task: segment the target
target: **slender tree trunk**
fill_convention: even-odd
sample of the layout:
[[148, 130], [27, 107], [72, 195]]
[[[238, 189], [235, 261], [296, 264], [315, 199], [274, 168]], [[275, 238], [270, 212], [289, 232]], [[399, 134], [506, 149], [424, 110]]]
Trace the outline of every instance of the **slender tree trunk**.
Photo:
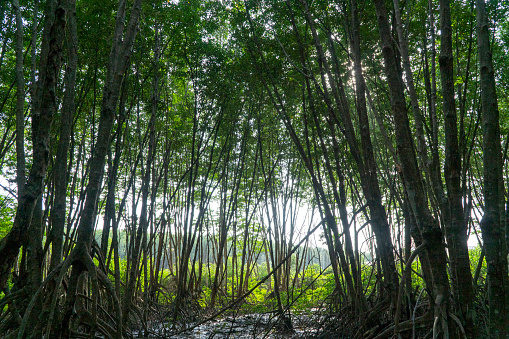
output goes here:
[[[147, 250], [146, 246], [147, 240], [147, 232], [149, 220], [148, 211], [148, 201], [152, 166], [155, 156], [155, 126], [157, 113], [158, 77], [157, 67], [159, 59], [159, 39], [158, 30], [156, 29], [154, 52], [154, 65], [152, 106], [148, 129], [149, 141], [149, 147], [143, 176], [141, 186], [142, 202], [140, 220], [134, 245], [134, 252], [132, 255], [133, 260], [131, 264], [129, 279], [124, 298], [123, 319], [127, 319], [131, 308], [132, 299], [135, 291], [134, 287], [136, 282], [139, 278], [139, 268], [142, 251], [145, 253], [143, 259], [145, 270], [147, 267], [146, 256]], [[145, 271], [145, 280], [149, 278], [147, 276]], [[144, 292], [147, 292], [146, 287]]]
[[505, 229], [502, 219], [505, 219], [501, 207], [501, 202], [503, 198], [501, 187], [503, 185], [499, 117], [495, 78], [490, 45], [490, 34], [484, 0], [476, 0], [478, 48], [478, 55], [480, 71], [481, 86], [483, 140], [483, 160], [484, 178], [483, 182], [484, 200], [484, 214], [481, 221], [481, 227], [487, 264], [488, 295], [489, 307], [489, 338], [505, 338], [507, 334], [508, 320], [507, 316], [508, 268]]
[[[269, 253], [273, 270], [281, 263], [282, 255], [281, 251], [282, 241], [280, 238], [279, 229], [280, 218], [277, 207], [277, 200], [275, 197], [276, 194], [274, 184], [274, 166], [268, 171], [264, 165], [264, 152], [260, 149], [260, 163], [265, 183], [268, 187], [265, 193], [265, 200], [264, 204], [266, 209], [266, 218], [268, 222], [268, 229], [267, 227]], [[283, 286], [281, 286], [282, 276], [283, 273], [281, 269], [275, 269], [273, 276], [273, 291], [276, 299], [277, 313], [279, 317], [280, 324], [285, 331], [291, 330], [294, 328], [290, 318], [285, 314], [282, 302], [281, 293]], [[265, 157], [270, 159], [270, 154]], [[272, 238], [272, 234], [274, 234], [274, 242]]]
[[399, 43], [399, 48], [401, 55], [406, 78], [406, 81], [411, 102], [412, 110], [416, 128], [417, 151], [422, 164], [422, 168], [428, 176], [429, 174], [429, 160], [427, 150], [427, 146], [424, 137], [424, 119], [418, 102], [418, 98], [415, 87], [410, 61], [408, 47], [408, 41], [407, 37], [404, 33], [403, 26], [399, 4], [399, 0], [393, 0], [394, 6], [394, 12]]
[[361, 178], [362, 189], [369, 207], [372, 221], [371, 224], [376, 237], [378, 247], [381, 253], [382, 266], [384, 273], [385, 283], [394, 307], [397, 293], [398, 279], [396, 268], [390, 229], [385, 209], [382, 203], [382, 196], [378, 182], [377, 174], [378, 170], [374, 156], [369, 123], [367, 112], [366, 97], [366, 86], [364, 78], [361, 60], [360, 37], [358, 11], [356, 0], [352, 0], [352, 52], [354, 60], [355, 79], [356, 89], [356, 106], [359, 119], [362, 152], [364, 159], [365, 170]]
[[445, 148], [445, 164], [444, 171], [447, 190], [447, 206], [443, 211], [445, 223], [445, 229], [448, 246], [452, 283], [456, 306], [459, 308], [466, 332], [469, 337], [473, 336], [473, 298], [474, 298], [467, 241], [468, 241], [467, 229], [463, 216], [462, 195], [460, 183], [461, 173], [461, 160], [459, 150], [457, 128], [457, 118], [454, 94], [454, 85], [451, 18], [449, 0], [440, 0], [441, 36], [441, 47], [439, 60], [442, 83], [443, 108], [444, 112]]
[[410, 129], [403, 84], [399, 71], [395, 52], [392, 42], [391, 33], [384, 0], [375, 0], [375, 5], [381, 42], [382, 52], [384, 58], [385, 70], [389, 87], [391, 109], [394, 117], [396, 140], [398, 153], [401, 164], [401, 169], [411, 208], [414, 213], [418, 227], [426, 244], [428, 256], [434, 263], [432, 267], [433, 281], [433, 294], [435, 318], [438, 322], [445, 336], [451, 335], [455, 332], [450, 332], [452, 321], [449, 314], [450, 291], [447, 270], [447, 258], [443, 241], [443, 235], [438, 223], [431, 215], [421, 176], [418, 168], [412, 134]]
[[93, 228], [96, 214], [97, 200], [101, 186], [106, 156], [109, 146], [110, 148], [111, 131], [115, 117], [116, 109], [121, 86], [125, 72], [129, 66], [129, 62], [136, 34], [138, 21], [141, 10], [141, 0], [135, 0], [131, 12], [128, 25], [124, 33], [125, 0], [121, 0], [119, 5], [114, 36], [114, 40], [110, 54], [109, 66], [108, 66], [105, 86], [103, 90], [103, 95], [97, 141], [95, 144], [90, 162], [89, 179], [86, 191], [86, 198], [79, 226], [79, 235], [78, 244], [91, 244], [93, 236]]
[[65, 18], [65, 6], [58, 1], [54, 0], [46, 3], [45, 16], [45, 25], [41, 47], [41, 56], [39, 77], [32, 117], [32, 126], [34, 138], [33, 143], [33, 162], [28, 180], [24, 189], [24, 194], [20, 198], [13, 226], [9, 234], [0, 241], [0, 256], [3, 260], [0, 265], [0, 289], [4, 288], [10, 275], [10, 271], [18, 255], [20, 246], [27, 242], [31, 232], [31, 219], [36, 204], [42, 193], [44, 179], [46, 174], [49, 158], [49, 137], [51, 125], [56, 108], [56, 87], [62, 52], [62, 43], [64, 38]]
[[60, 119], [60, 133], [56, 157], [54, 165], [55, 181], [55, 189], [53, 207], [51, 215], [52, 223], [50, 238], [53, 244], [50, 265], [50, 271], [56, 267], [62, 260], [63, 235], [66, 218], [66, 205], [68, 180], [67, 165], [68, 156], [72, 126], [75, 108], [75, 91], [77, 60], [77, 31], [75, 1], [69, 0], [67, 11], [67, 24], [68, 26], [66, 40], [68, 57], [66, 70], [64, 80], [65, 90]]
[[25, 92], [23, 48], [23, 25], [19, 0], [13, 0], [12, 4], [15, 12], [16, 22], [16, 83], [17, 89], [16, 112], [16, 178], [18, 190], [18, 201], [23, 194], [23, 190], [25, 183], [25, 163], [24, 140], [24, 116]]
[[[69, 323], [77, 296], [71, 292], [76, 290], [79, 277], [84, 271], [88, 271], [96, 279], [91, 282], [97, 284], [97, 272], [90, 265], [91, 260], [90, 251], [93, 239], [94, 227], [96, 217], [98, 200], [101, 189], [106, 156], [110, 146], [111, 132], [115, 116], [120, 90], [124, 75], [130, 63], [130, 58], [137, 30], [138, 23], [141, 11], [141, 0], [134, 0], [127, 26], [124, 30], [126, 0], [120, 0], [118, 7], [115, 28], [103, 93], [101, 111], [97, 141], [94, 146], [88, 172], [88, 182], [85, 193], [85, 199], [78, 229], [78, 236], [75, 247], [69, 256], [75, 259], [71, 274], [70, 293], [66, 302], [62, 324], [64, 330], [62, 336], [69, 336]], [[122, 318], [119, 306], [117, 312], [117, 336], [121, 336]], [[94, 295], [94, 307], [97, 307], [98, 295]]]
[[216, 270], [211, 290], [211, 301], [210, 303], [211, 307], [214, 307], [220, 283], [220, 276], [222, 272], [223, 260], [228, 258], [223, 256], [224, 248], [228, 245], [226, 244], [228, 228], [226, 212], [226, 183], [222, 183], [220, 203], [220, 212], [218, 224], [219, 224], [219, 240], [217, 256], [216, 265]]
[[[441, 175], [439, 149], [439, 129], [436, 104], [437, 104], [436, 58], [436, 45], [435, 22], [434, 9], [433, 0], [428, 0], [429, 22], [431, 41], [431, 54], [430, 58], [431, 66], [431, 83], [429, 83], [429, 77], [426, 75], [427, 90], [429, 93], [429, 103], [431, 131], [431, 147], [432, 156], [430, 174], [432, 178], [433, 189], [437, 200], [441, 207], [443, 207], [446, 199]], [[426, 61], [425, 69], [425, 73], [428, 73], [428, 64]], [[425, 59], [427, 56], [427, 51], [425, 47]]]
[[252, 178], [250, 183], [246, 205], [245, 210], [245, 221], [243, 237], [243, 245], [241, 258], [240, 279], [238, 289], [238, 293], [237, 297], [240, 297], [247, 288], [247, 285], [249, 277], [249, 254], [247, 253], [249, 244], [249, 235], [251, 220], [258, 205], [258, 202], [255, 203], [250, 217], [249, 208], [252, 205], [253, 193], [255, 193], [254, 186], [257, 176], [258, 171], [258, 167], [259, 147], [256, 147], [255, 155], [252, 172]]

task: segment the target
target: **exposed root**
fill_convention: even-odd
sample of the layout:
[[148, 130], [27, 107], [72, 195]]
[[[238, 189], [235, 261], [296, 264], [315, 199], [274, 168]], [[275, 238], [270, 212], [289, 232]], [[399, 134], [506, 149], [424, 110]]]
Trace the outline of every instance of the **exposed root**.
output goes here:
[[429, 328], [432, 322], [432, 315], [429, 311], [428, 313], [413, 320], [409, 320], [402, 322], [398, 324], [398, 333], [396, 334], [394, 332], [395, 325], [389, 327], [382, 332], [374, 336], [367, 333], [366, 334], [365, 338], [381, 339], [390, 338], [394, 335], [398, 335], [403, 332], [412, 330], [414, 328]]
[[[84, 328], [88, 332], [87, 337], [97, 332], [109, 338], [122, 339], [122, 321], [120, 304], [112, 284], [108, 277], [100, 270], [96, 266], [87, 251], [76, 247], [65, 260], [50, 273], [31, 298], [15, 337], [21, 338], [39, 333], [48, 337], [61, 335], [56, 328], [67, 331], [78, 336]], [[64, 279], [72, 267], [71, 275], [75, 275], [71, 283], [78, 284], [79, 278], [87, 272], [91, 288], [90, 297], [79, 293], [77, 286], [64, 287]], [[24, 293], [21, 289], [14, 295], [7, 296], [0, 302], [7, 303], [23, 297]], [[99, 302], [104, 299], [111, 300], [114, 315], [110, 314]], [[31, 324], [28, 330], [29, 321], [33, 312], [38, 312], [47, 316], [38, 318], [38, 324]], [[75, 306], [77, 297], [85, 297], [86, 301], [85, 306]], [[35, 308], [42, 297], [42, 309]], [[62, 312], [58, 311], [62, 302], [65, 306]], [[104, 290], [105, 295], [101, 295], [101, 290]], [[66, 316], [66, 312], [70, 312], [70, 316]], [[103, 320], [98, 315], [104, 315]]]

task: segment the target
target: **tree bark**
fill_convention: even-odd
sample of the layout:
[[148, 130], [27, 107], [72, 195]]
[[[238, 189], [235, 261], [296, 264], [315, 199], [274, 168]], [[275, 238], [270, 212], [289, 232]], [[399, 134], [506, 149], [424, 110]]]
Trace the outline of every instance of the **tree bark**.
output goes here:
[[501, 221], [504, 217], [501, 207], [503, 200], [501, 186], [503, 185], [499, 117], [495, 78], [490, 45], [490, 34], [484, 0], [476, 0], [477, 29], [478, 41], [478, 56], [480, 69], [483, 139], [483, 168], [484, 214], [481, 221], [481, 227], [487, 264], [488, 295], [489, 305], [489, 338], [505, 338], [507, 334], [507, 291], [508, 285], [507, 252], [504, 223]]
[[25, 92], [24, 70], [23, 43], [23, 25], [20, 7], [19, 0], [13, 0], [12, 4], [15, 11], [16, 25], [16, 83], [17, 89], [16, 112], [16, 178], [18, 190], [18, 199], [20, 199], [23, 194], [23, 190], [25, 183], [25, 163], [24, 140], [24, 114]]
[[67, 6], [67, 23], [68, 27], [66, 40], [68, 57], [66, 70], [64, 79], [65, 89], [60, 120], [60, 133], [54, 166], [55, 180], [55, 189], [53, 207], [51, 215], [52, 225], [50, 236], [52, 243], [52, 251], [50, 265], [50, 271], [58, 265], [62, 260], [63, 235], [66, 218], [66, 207], [68, 176], [67, 169], [67, 164], [71, 133], [75, 107], [75, 92], [77, 61], [77, 30], [75, 0], [69, 0]]
[[432, 216], [424, 189], [422, 179], [418, 168], [412, 134], [410, 129], [403, 82], [399, 71], [395, 52], [392, 42], [392, 38], [384, 0], [375, 0], [375, 4], [382, 51], [389, 90], [391, 107], [394, 119], [397, 148], [398, 155], [401, 163], [401, 169], [411, 208], [416, 218], [416, 222], [426, 245], [428, 256], [434, 264], [432, 268], [433, 282], [433, 294], [435, 319], [438, 320], [444, 335], [450, 335], [449, 329], [452, 321], [449, 315], [449, 303], [450, 293], [447, 269], [447, 258], [443, 241], [443, 235], [438, 223]]
[[110, 54], [109, 66], [108, 66], [105, 85], [103, 91], [103, 95], [97, 141], [94, 148], [90, 162], [89, 180], [86, 190], [86, 198], [78, 230], [78, 244], [89, 245], [92, 243], [94, 222], [95, 221], [98, 197], [101, 187], [104, 168], [107, 151], [110, 146], [111, 131], [115, 117], [116, 107], [118, 101], [120, 90], [124, 75], [130, 63], [130, 58], [136, 34], [138, 22], [140, 16], [142, 0], [136, 0], [133, 4], [127, 28], [124, 33], [124, 23], [126, 0], [121, 0], [119, 4], [119, 9], [117, 14], [114, 38]]
[[361, 182], [364, 194], [370, 209], [371, 222], [372, 228], [376, 236], [378, 247], [381, 253], [382, 266], [387, 290], [388, 290], [394, 308], [397, 297], [398, 277], [396, 269], [391, 236], [391, 232], [385, 209], [382, 203], [382, 196], [378, 182], [377, 170], [378, 170], [374, 156], [367, 110], [366, 99], [366, 86], [363, 74], [360, 43], [359, 16], [356, 0], [352, 0], [352, 53], [354, 61], [356, 100], [356, 106], [358, 117], [361, 140], [362, 152], [364, 160], [365, 169], [363, 174], [361, 174]]
[[[120, 0], [118, 7], [114, 33], [103, 93], [97, 140], [93, 149], [88, 172], [88, 182], [85, 192], [85, 200], [78, 228], [78, 234], [76, 245], [69, 256], [75, 258], [70, 280], [70, 285], [62, 322], [63, 331], [62, 336], [69, 336], [69, 323], [76, 300], [77, 284], [82, 273], [90, 269], [90, 252], [93, 239], [95, 221], [99, 196], [101, 189], [106, 157], [110, 145], [112, 128], [115, 116], [121, 85], [129, 64], [136, 35], [138, 23], [141, 12], [141, 0], [135, 0], [132, 6], [128, 23], [125, 29], [126, 0]], [[122, 318], [119, 306], [117, 312], [117, 336], [121, 336]], [[97, 273], [93, 270], [90, 274], [97, 277]], [[96, 302], [99, 296], [94, 295]]]
[[11, 269], [18, 255], [21, 245], [26, 243], [31, 233], [31, 219], [37, 200], [41, 196], [49, 159], [49, 142], [50, 130], [56, 108], [56, 87], [61, 59], [65, 25], [65, 5], [59, 1], [53, 0], [46, 3], [45, 16], [45, 24], [41, 47], [40, 69], [37, 87], [37, 92], [34, 102], [32, 118], [33, 139], [33, 162], [28, 180], [24, 189], [24, 194], [20, 197], [15, 219], [11, 231], [0, 242], [0, 256], [3, 260], [0, 265], [0, 290], [5, 287]]
[[448, 248], [455, 304], [456, 308], [460, 310], [461, 319], [469, 337], [473, 337], [473, 300], [474, 296], [468, 251], [468, 230], [464, 221], [464, 213], [462, 203], [462, 194], [460, 182], [461, 174], [461, 161], [458, 142], [458, 134], [456, 105], [454, 95], [454, 85], [452, 39], [451, 17], [449, 0], [440, 0], [441, 45], [439, 62], [442, 85], [442, 90], [444, 117], [445, 147], [445, 164], [444, 171], [447, 190], [447, 201], [443, 202], [442, 212], [445, 223], [445, 229]]

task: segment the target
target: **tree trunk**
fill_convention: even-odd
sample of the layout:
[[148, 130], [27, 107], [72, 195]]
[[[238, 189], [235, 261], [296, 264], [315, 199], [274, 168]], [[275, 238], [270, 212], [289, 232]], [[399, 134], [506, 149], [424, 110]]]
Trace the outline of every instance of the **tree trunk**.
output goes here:
[[364, 173], [361, 173], [361, 182], [365, 198], [370, 209], [371, 225], [376, 237], [378, 248], [380, 252], [386, 287], [393, 302], [391, 303], [394, 308], [397, 297], [398, 277], [396, 269], [391, 236], [391, 232], [385, 209], [382, 203], [382, 196], [378, 182], [377, 172], [378, 170], [374, 156], [369, 123], [367, 112], [366, 97], [366, 86], [364, 78], [361, 60], [360, 37], [358, 11], [356, 0], [352, 0], [352, 52], [354, 61], [356, 98], [356, 106], [360, 130], [362, 153], [364, 160]]
[[24, 189], [24, 194], [20, 197], [15, 219], [11, 231], [0, 242], [0, 256], [3, 260], [0, 266], [0, 290], [5, 287], [10, 274], [10, 270], [17, 258], [21, 245], [27, 243], [31, 233], [31, 219], [36, 204], [42, 193], [44, 179], [46, 175], [49, 157], [49, 142], [50, 130], [56, 108], [56, 88], [62, 52], [62, 44], [64, 37], [66, 6], [59, 1], [53, 0], [46, 3], [45, 16], [45, 25], [41, 47], [40, 70], [38, 79], [37, 90], [32, 113], [33, 145], [33, 164], [31, 168], [29, 177]]
[[464, 213], [462, 203], [462, 195], [460, 183], [461, 173], [461, 161], [459, 152], [456, 108], [454, 94], [454, 85], [451, 18], [449, 0], [440, 0], [441, 42], [440, 56], [439, 60], [442, 83], [443, 108], [444, 112], [445, 148], [445, 164], [444, 171], [447, 190], [447, 202], [443, 201], [446, 207], [442, 209], [449, 255], [452, 283], [456, 306], [460, 311], [461, 317], [468, 337], [473, 337], [473, 301], [474, 297], [468, 250], [468, 230], [464, 221]]
[[490, 45], [490, 34], [484, 0], [476, 0], [478, 47], [478, 54], [480, 70], [482, 111], [483, 141], [483, 160], [484, 178], [483, 182], [484, 200], [484, 214], [481, 221], [481, 227], [487, 264], [488, 295], [489, 305], [489, 338], [505, 338], [507, 334], [507, 290], [508, 286], [507, 267], [507, 252], [504, 223], [501, 221], [504, 217], [501, 207], [501, 202], [504, 198], [500, 187], [503, 185], [499, 117], [495, 78]]
[[411, 208], [415, 216], [418, 227], [426, 244], [428, 256], [434, 264], [432, 267], [433, 285], [434, 314], [445, 336], [452, 334], [449, 330], [452, 320], [449, 315], [449, 303], [450, 293], [447, 269], [447, 258], [443, 241], [442, 231], [430, 212], [420, 173], [418, 169], [412, 134], [410, 129], [403, 82], [399, 71], [395, 52], [392, 42], [392, 38], [384, 0], [376, 0], [375, 5], [381, 42], [382, 52], [384, 58], [385, 70], [389, 87], [391, 106], [394, 119], [397, 149], [401, 165], [400, 169], [402, 173]]
[[23, 54], [23, 25], [20, 7], [19, 0], [13, 0], [12, 4], [15, 11], [16, 23], [16, 83], [17, 89], [16, 112], [16, 178], [18, 190], [18, 201], [23, 194], [23, 190], [25, 183], [25, 163], [24, 140], [24, 114], [25, 92], [24, 69], [23, 65], [24, 61]]
[[[78, 229], [78, 236], [75, 247], [68, 257], [74, 258], [69, 287], [71, 293], [66, 302], [62, 324], [64, 331], [61, 336], [69, 336], [69, 323], [77, 296], [71, 292], [76, 291], [79, 276], [87, 270], [96, 279], [91, 282], [97, 284], [97, 274], [95, 267], [91, 267], [90, 251], [92, 243], [99, 196], [101, 189], [106, 157], [110, 145], [111, 133], [121, 86], [125, 74], [129, 65], [141, 10], [141, 0], [134, 0], [126, 30], [124, 28], [126, 1], [120, 0], [118, 7], [115, 28], [103, 93], [101, 111], [97, 141], [94, 146], [89, 166], [88, 181], [85, 193], [85, 199]], [[116, 323], [117, 327], [117, 336], [121, 336], [122, 318], [118, 306]], [[98, 295], [94, 295], [94, 307], [97, 307]]]
[[95, 144], [90, 162], [89, 179], [86, 191], [86, 199], [78, 229], [79, 235], [78, 240], [78, 244], [91, 244], [93, 236], [93, 229], [95, 218], [98, 198], [101, 187], [104, 168], [107, 151], [110, 146], [111, 131], [115, 117], [117, 103], [123, 78], [128, 66], [136, 34], [138, 21], [141, 10], [141, 0], [136, 0], [133, 4], [132, 9], [127, 28], [124, 33], [124, 28], [125, 8], [126, 4], [125, 0], [121, 0], [119, 4], [119, 9], [117, 13], [116, 24], [113, 43], [111, 48], [110, 57], [103, 94], [97, 141]]
[[77, 60], [77, 31], [75, 1], [71, 0], [68, 3], [67, 21], [68, 27], [66, 40], [68, 56], [66, 71], [64, 79], [65, 85], [65, 90], [60, 119], [60, 134], [54, 167], [55, 179], [55, 189], [53, 207], [51, 215], [52, 223], [50, 238], [53, 244], [50, 265], [50, 271], [58, 265], [62, 260], [63, 235], [66, 218], [66, 207], [68, 176], [67, 169], [67, 163], [73, 119], [75, 108], [75, 91]]
[[[131, 264], [129, 278], [124, 298], [123, 318], [128, 319], [131, 304], [135, 289], [134, 288], [136, 282], [139, 278], [139, 267], [142, 249], [145, 253], [144, 257], [145, 269], [147, 268], [146, 261], [146, 251], [147, 253], [146, 242], [147, 232], [149, 220], [148, 211], [148, 202], [152, 165], [154, 161], [156, 148], [155, 139], [155, 127], [157, 112], [158, 74], [159, 50], [159, 35], [156, 27], [155, 45], [154, 48], [154, 66], [153, 83], [152, 106], [148, 129], [149, 147], [141, 185], [142, 203], [139, 227], [136, 236], [134, 247], [134, 252], [132, 256], [133, 260]], [[148, 279], [147, 275], [145, 271], [145, 279]], [[149, 291], [145, 287], [145, 292]]]

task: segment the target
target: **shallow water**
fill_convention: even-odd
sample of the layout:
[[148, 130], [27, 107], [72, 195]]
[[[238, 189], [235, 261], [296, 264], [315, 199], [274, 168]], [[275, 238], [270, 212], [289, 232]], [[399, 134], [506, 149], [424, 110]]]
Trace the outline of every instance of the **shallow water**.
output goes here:
[[[276, 329], [277, 325], [277, 319], [271, 314], [253, 314], [249, 315], [230, 316], [207, 322], [185, 332], [174, 334], [179, 331], [171, 330], [171, 327], [164, 324], [153, 324], [150, 331], [154, 338], [164, 338], [187, 339], [191, 338], [204, 339], [219, 339], [230, 338], [234, 339], [247, 338], [290, 339], [304, 338], [312, 332], [311, 325], [316, 325], [318, 318], [306, 315], [292, 316], [292, 320], [294, 331], [290, 333], [282, 333]], [[189, 323], [187, 328], [191, 328], [197, 323]]]

